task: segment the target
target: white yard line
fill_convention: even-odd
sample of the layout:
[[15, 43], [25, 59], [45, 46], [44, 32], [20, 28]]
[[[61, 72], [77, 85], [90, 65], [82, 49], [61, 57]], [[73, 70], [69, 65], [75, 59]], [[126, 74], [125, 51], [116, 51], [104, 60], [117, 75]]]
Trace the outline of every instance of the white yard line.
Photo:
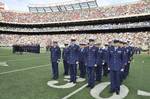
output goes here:
[[138, 95], [143, 96], [150, 96], [150, 92], [139, 90], [137, 92]]
[[0, 57], [16, 57], [13, 55], [0, 55]]
[[4, 67], [8, 67], [8, 66], [7, 62], [0, 62], [0, 66]]
[[11, 61], [16, 61], [25, 60], [29, 60], [38, 58], [42, 58], [40, 57], [34, 57], [30, 58], [20, 59], [11, 60], [7, 60], [8, 62]]
[[0, 75], [12, 73], [22, 71], [33, 69], [37, 68], [51, 66], [48, 64], [44, 65], [42, 65], [31, 67], [20, 69], [18, 69], [10, 71], [0, 73]]
[[[16, 56], [20, 56], [16, 54], [15, 56], [13, 53], [12, 55], [0, 55], [0, 57], [16, 57]], [[32, 56], [32, 54], [28, 54], [28, 55], [27, 54], [26, 55], [24, 54], [24, 55], [22, 55], [22, 56]], [[34, 55], [36, 56], [35, 54], [33, 54]], [[43, 55], [43, 54], [42, 54]], [[48, 55], [49, 55], [49, 54]], [[20, 55], [21, 56], [21, 55]], [[38, 56], [38, 55], [37, 56]]]
[[[36, 58], [34, 59], [38, 58], [41, 58], [41, 56], [32, 56], [34, 57], [31, 56], [27, 57], [23, 58], [25, 59], [15, 59], [5, 60], [8, 61], [14, 61], [27, 60], [33, 59]], [[29, 57], [33, 57], [31, 58]], [[42, 57], [43, 57], [43, 56], [42, 55]], [[44, 58], [45, 58], [45, 57], [44, 56]]]
[[84, 85], [71, 93], [61, 99], [68, 99], [75, 94], [85, 88], [88, 84], [86, 84]]

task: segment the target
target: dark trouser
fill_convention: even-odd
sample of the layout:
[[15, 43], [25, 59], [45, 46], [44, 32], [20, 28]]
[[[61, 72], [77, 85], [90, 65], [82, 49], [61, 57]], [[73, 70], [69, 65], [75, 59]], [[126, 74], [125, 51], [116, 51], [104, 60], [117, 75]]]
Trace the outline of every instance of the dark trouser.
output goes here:
[[63, 60], [64, 68], [64, 75], [69, 75], [69, 65], [66, 60]]
[[103, 65], [103, 75], [106, 76], [107, 76], [109, 72], [108, 69], [108, 65], [109, 64], [105, 63]]
[[99, 66], [95, 67], [95, 69], [96, 81], [101, 81], [102, 71], [102, 66], [101, 65], [97, 65]]
[[93, 87], [95, 83], [95, 79], [94, 70], [94, 66], [92, 67], [87, 67], [87, 71], [88, 81], [88, 85], [91, 87]]
[[75, 84], [76, 80], [77, 70], [77, 64], [70, 64], [70, 82], [74, 82]]
[[80, 76], [82, 78], [84, 78], [86, 74], [86, 69], [85, 65], [83, 61], [80, 61], [79, 64]]
[[52, 67], [53, 79], [57, 79], [59, 74], [58, 71], [58, 63], [56, 62], [52, 62]]
[[126, 79], [129, 73], [130, 65], [130, 63], [129, 63], [125, 66], [124, 71], [123, 78]]
[[121, 72], [120, 71], [116, 71], [110, 70], [110, 78], [111, 86], [110, 90], [113, 91], [120, 91], [121, 79], [120, 80], [121, 75]]

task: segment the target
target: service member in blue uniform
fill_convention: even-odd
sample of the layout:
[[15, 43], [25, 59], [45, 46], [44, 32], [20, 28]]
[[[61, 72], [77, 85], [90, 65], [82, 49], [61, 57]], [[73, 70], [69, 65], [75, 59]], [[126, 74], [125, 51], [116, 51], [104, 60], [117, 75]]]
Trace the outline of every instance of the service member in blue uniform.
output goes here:
[[112, 49], [109, 50], [109, 63], [110, 75], [110, 79], [111, 85], [110, 92], [116, 92], [116, 94], [119, 94], [120, 92], [121, 78], [121, 71], [125, 70], [124, 69], [123, 64], [124, 58], [123, 54], [124, 55], [122, 50], [119, 46], [119, 42], [121, 41], [118, 40], [114, 40], [114, 46], [110, 48]]
[[124, 69], [124, 71], [121, 71], [121, 84], [125, 78], [125, 69], [127, 65], [128, 60], [127, 56], [128, 58], [127, 49], [124, 44], [126, 43], [124, 41], [120, 41], [120, 42], [119, 46], [122, 51], [124, 57], [123, 60], [122, 66]]
[[69, 70], [68, 57], [68, 44], [66, 43], [64, 44], [65, 46], [63, 49], [62, 55], [64, 68], [64, 75], [69, 75]]
[[94, 44], [95, 41], [94, 38], [90, 38], [89, 41], [89, 46], [85, 48], [85, 55], [86, 59], [85, 63], [87, 70], [88, 82], [88, 86], [87, 87], [93, 88], [95, 84], [95, 67], [97, 67], [96, 61], [97, 59], [97, 49], [95, 45]]
[[79, 52], [80, 48], [76, 43], [76, 39], [75, 38], [71, 38], [71, 43], [68, 48], [68, 60], [70, 71], [70, 82], [76, 83], [77, 68], [77, 66], [79, 63]]
[[126, 60], [126, 62], [124, 70], [123, 79], [126, 79], [129, 73], [130, 64], [131, 62], [132, 53], [132, 49], [130, 46], [129, 47], [127, 42], [124, 42], [123, 46], [124, 44], [124, 48], [126, 55], [125, 62]]
[[85, 78], [86, 72], [85, 59], [85, 48], [86, 44], [84, 43], [80, 43], [80, 47], [79, 58], [79, 64], [80, 76], [81, 78]]
[[57, 41], [54, 41], [52, 47], [50, 48], [51, 56], [52, 67], [53, 79], [58, 79], [59, 73], [58, 68], [58, 64], [60, 60], [61, 56], [61, 51], [58, 45]]
[[103, 63], [102, 67], [103, 71], [103, 76], [107, 76], [109, 72], [108, 70], [109, 56], [109, 49], [108, 44], [105, 44], [105, 48], [103, 50]]
[[98, 48], [97, 53], [97, 57], [96, 61], [97, 67], [95, 67], [96, 81], [101, 81], [102, 76], [102, 72], [103, 58], [103, 50], [101, 44], [102, 43], [96, 43], [96, 47]]
[[130, 42], [129, 40], [127, 44], [126, 44], [128, 51], [129, 49], [128, 54], [128, 61], [127, 65], [125, 69], [127, 70], [125, 70], [126, 72], [126, 76], [130, 75], [129, 74], [130, 68], [130, 64], [133, 58], [134, 52], [134, 47], [131, 46], [131, 44], [129, 44]]

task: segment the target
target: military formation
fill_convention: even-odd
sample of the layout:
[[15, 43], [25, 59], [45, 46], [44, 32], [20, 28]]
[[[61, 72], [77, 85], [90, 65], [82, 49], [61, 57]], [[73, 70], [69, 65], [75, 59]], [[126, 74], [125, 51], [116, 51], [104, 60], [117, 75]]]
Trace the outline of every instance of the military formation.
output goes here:
[[89, 40], [87, 44], [85, 43], [81, 43], [78, 45], [75, 38], [71, 38], [70, 44], [65, 43], [64, 46], [63, 50], [61, 53], [61, 49], [58, 45], [58, 41], [53, 41], [53, 45], [50, 47], [51, 57], [53, 79], [55, 80], [59, 78], [59, 73], [58, 66], [62, 55], [64, 70], [64, 75], [69, 75], [70, 77], [70, 83], [76, 83], [77, 77], [77, 73], [79, 70], [79, 76], [82, 78], [87, 78], [87, 80], [88, 86], [86, 87], [93, 88], [94, 86], [96, 81], [101, 82], [103, 76], [109, 76], [111, 84], [110, 85], [110, 93], [114, 93], [119, 94], [120, 92], [120, 86], [122, 82], [126, 79], [129, 74], [130, 66], [130, 64], [132, 60], [134, 52], [134, 47], [129, 45], [129, 42], [126, 42], [118, 40], [114, 40], [110, 42], [103, 47], [101, 43], [95, 43], [95, 39], [93, 38], [89, 38]]

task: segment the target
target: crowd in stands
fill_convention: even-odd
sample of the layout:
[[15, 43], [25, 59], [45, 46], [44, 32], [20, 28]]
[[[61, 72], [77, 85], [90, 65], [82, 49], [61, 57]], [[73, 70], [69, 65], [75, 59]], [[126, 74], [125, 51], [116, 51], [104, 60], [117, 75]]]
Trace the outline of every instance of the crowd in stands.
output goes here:
[[[25, 45], [31, 45], [40, 44], [40, 46], [44, 47], [48, 45], [50, 45], [53, 40], [57, 40], [62, 47], [64, 43], [69, 43], [71, 37], [75, 37], [76, 38], [78, 43], [85, 42], [87, 43], [88, 42], [88, 38], [92, 36], [96, 37], [96, 41], [97, 43], [101, 42], [103, 45], [115, 39], [119, 39], [125, 41], [130, 41], [133, 45], [138, 47], [141, 46], [147, 45], [148, 41], [148, 40], [150, 37], [150, 32], [144, 32], [132, 33], [126, 32], [128, 33], [105, 33], [89, 34], [66, 34], [44, 35], [16, 35], [0, 34], [0, 45], [4, 45], [11, 46], [16, 44]], [[150, 44], [150, 41], [149, 42]]]
[[134, 3], [130, 4], [118, 5], [105, 7], [101, 7], [90, 9], [77, 10], [73, 11], [59, 12], [41, 13], [28, 13], [22, 12], [5, 11], [5, 10], [0, 12], [1, 13], [0, 18], [3, 21], [8, 22], [25, 23], [41, 23], [54, 22], [67, 21], [84, 20], [104, 18], [115, 17], [121, 16], [125, 16], [139, 14], [145, 14], [150, 13], [150, 2], [139, 1], [139, 2]]
[[[101, 7], [90, 9], [79, 10], [62, 12], [39, 13], [31, 13], [7, 11], [3, 10], [4, 11], [0, 11], [0, 21], [6, 22], [25, 23], [39, 23], [56, 22], [65, 21], [86, 20], [95, 19], [106, 18], [124, 16], [139, 14], [149, 14], [150, 12], [150, 2], [149, 2], [140, 1], [132, 4], [128, 4], [113, 6], [105, 7]], [[129, 40], [133, 45], [138, 46], [142, 46], [148, 43], [148, 38], [150, 38], [150, 32], [146, 32], [130, 33], [126, 32], [128, 33], [107, 33], [87, 34], [73, 34], [45, 35], [12, 35], [0, 34], [0, 45], [7, 45], [11, 46], [17, 44], [26, 45], [39, 44], [44, 47], [50, 44], [50, 41], [57, 40], [61, 46], [65, 42], [69, 43], [70, 38], [73, 36], [77, 38], [78, 43], [83, 42], [87, 42], [87, 41], [90, 36], [94, 36], [97, 37], [96, 40], [98, 42], [102, 42], [102, 44], [108, 43], [110, 41], [114, 39]], [[64, 27], [64, 30], [69, 29], [79, 29], [84, 30], [84, 28], [89, 29], [102, 29], [123, 28], [129, 28], [137, 26], [139, 27], [144, 26], [150, 26], [150, 22], [139, 22], [139, 23], [119, 24], [111, 24], [99, 25], [95, 25], [95, 27], [91, 26], [86, 26], [88, 27], [83, 26], [77, 27]], [[23, 32], [23, 31], [30, 32], [36, 31], [37, 32], [42, 32], [50, 30], [60, 31], [60, 29], [63, 30], [63, 28], [54, 27], [53, 29], [49, 27], [49, 28], [38, 29], [34, 28], [32, 29], [22, 28], [0, 27], [0, 30], [14, 31], [18, 31]]]
[[0, 29], [2, 31], [7, 31], [22, 32], [48, 32], [63, 31], [68, 31], [83, 30], [102, 30], [117, 29], [123, 29], [121, 28], [125, 29], [132, 28], [147, 27], [150, 27], [150, 21], [145, 21], [143, 22], [126, 23], [119, 23], [115, 24], [117, 23], [111, 24], [106, 24], [90, 25], [74, 26], [69, 26], [65, 27], [67, 26], [61, 27], [45, 27], [41, 28], [41, 26], [39, 29], [38, 27], [36, 28], [24, 27], [20, 28], [22, 27], [17, 27], [1, 26]]

